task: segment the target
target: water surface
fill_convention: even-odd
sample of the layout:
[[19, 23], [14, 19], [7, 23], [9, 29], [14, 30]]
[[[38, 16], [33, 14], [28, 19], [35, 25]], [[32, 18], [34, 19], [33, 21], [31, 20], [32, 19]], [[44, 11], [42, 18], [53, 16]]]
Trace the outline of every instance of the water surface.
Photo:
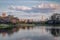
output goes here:
[[[8, 29], [2, 29], [4, 30], [0, 29], [0, 40], [57, 40], [55, 39], [60, 40], [60, 37], [58, 36], [55, 37], [51, 32], [51, 30], [49, 30], [45, 27], [47, 26], [37, 26], [33, 27], [28, 27], [30, 28], [24, 27], [22, 28], [20, 27]], [[48, 27], [50, 27], [49, 25]], [[52, 26], [51, 25], [51, 27], [52, 27]], [[55, 33], [54, 32], [54, 34], [55, 34]]]

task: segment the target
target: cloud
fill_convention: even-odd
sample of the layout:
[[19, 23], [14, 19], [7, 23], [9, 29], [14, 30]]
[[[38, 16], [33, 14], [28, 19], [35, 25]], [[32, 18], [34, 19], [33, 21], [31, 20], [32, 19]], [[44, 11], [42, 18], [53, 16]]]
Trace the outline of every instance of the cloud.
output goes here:
[[23, 6], [10, 6], [9, 9], [12, 10], [21, 11], [25, 12], [29, 12], [40, 13], [46, 13], [53, 12], [60, 9], [60, 5], [59, 4], [47, 3], [49, 4], [43, 3], [40, 4], [36, 6], [31, 7]]

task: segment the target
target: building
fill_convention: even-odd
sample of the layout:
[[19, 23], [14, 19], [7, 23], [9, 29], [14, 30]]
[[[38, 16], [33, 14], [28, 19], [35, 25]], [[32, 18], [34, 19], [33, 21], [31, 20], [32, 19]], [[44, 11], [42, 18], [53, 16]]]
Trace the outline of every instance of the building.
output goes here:
[[7, 17], [6, 13], [2, 13], [2, 16], [0, 16], [0, 23], [6, 24], [11, 23], [16, 23], [20, 20], [18, 18], [11, 15], [8, 15]]

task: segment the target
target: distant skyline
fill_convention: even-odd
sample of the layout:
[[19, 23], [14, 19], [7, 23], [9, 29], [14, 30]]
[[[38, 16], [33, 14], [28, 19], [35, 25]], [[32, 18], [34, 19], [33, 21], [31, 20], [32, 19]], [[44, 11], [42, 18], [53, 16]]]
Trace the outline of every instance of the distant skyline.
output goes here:
[[[20, 18], [33, 19], [42, 19], [40, 18], [43, 14], [43, 16], [46, 18], [53, 13], [57, 13], [55, 12], [60, 13], [60, 0], [0, 0], [0, 16], [2, 12], [6, 12], [11, 15], [13, 15]], [[45, 16], [46, 16], [47, 17], [45, 17]]]

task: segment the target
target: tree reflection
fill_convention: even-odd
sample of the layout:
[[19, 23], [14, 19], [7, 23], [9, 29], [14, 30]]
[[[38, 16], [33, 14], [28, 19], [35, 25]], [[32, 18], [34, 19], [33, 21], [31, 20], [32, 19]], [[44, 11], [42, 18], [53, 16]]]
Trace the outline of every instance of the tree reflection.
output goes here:
[[23, 26], [24, 27], [20, 26], [19, 27], [15, 27], [11, 28], [0, 29], [0, 34], [2, 34], [2, 36], [6, 36], [6, 34], [11, 35], [16, 32], [17, 32], [21, 29], [25, 29], [23, 30], [28, 29], [29, 31], [30, 27], [32, 29], [34, 27], [31, 27], [27, 26], [29, 27]]
[[60, 28], [57, 26], [53, 26], [50, 30], [51, 34], [56, 37], [59, 36], [60, 36]]

